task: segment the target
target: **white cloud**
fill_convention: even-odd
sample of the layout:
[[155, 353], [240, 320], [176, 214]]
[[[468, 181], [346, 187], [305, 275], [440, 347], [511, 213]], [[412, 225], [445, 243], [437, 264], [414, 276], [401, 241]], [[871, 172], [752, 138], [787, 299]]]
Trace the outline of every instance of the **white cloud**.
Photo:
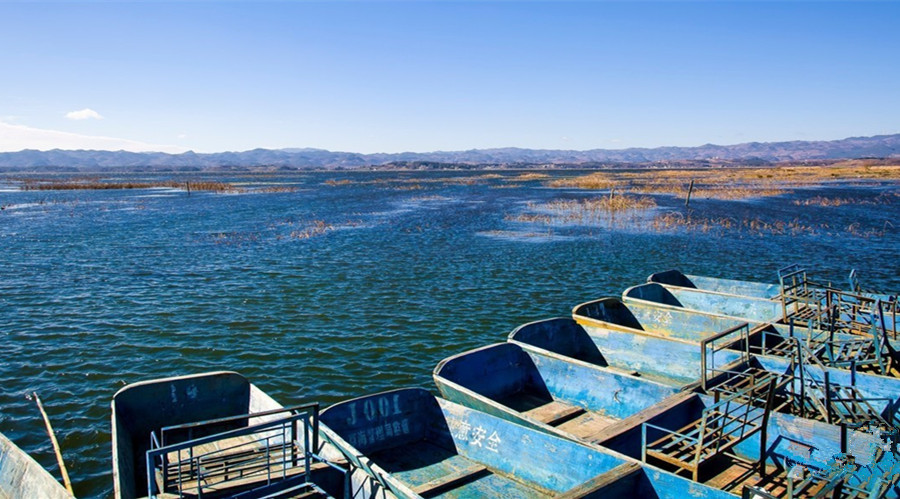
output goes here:
[[82, 120], [93, 119], [100, 120], [105, 119], [99, 113], [89, 108], [85, 108], [85, 109], [74, 111], [69, 112], [65, 114], [65, 118], [72, 120]]
[[54, 130], [39, 129], [26, 126], [6, 123], [0, 121], [0, 152], [11, 152], [26, 149], [48, 150], [52, 149], [75, 150], [83, 149], [102, 150], [122, 150], [134, 152], [157, 152], [178, 153], [185, 152], [187, 148], [170, 145], [163, 145], [151, 144], [127, 139], [99, 136], [90, 136]]

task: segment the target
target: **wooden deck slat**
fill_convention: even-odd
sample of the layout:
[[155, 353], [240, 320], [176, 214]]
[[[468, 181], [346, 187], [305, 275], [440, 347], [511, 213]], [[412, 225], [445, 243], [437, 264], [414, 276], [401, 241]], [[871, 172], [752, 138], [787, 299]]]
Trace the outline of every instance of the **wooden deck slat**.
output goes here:
[[584, 408], [565, 403], [565, 402], [555, 400], [535, 408], [524, 412], [524, 414], [549, 425], [556, 426], [562, 423], [586, 412]]
[[413, 491], [419, 495], [430, 495], [442, 490], [453, 488], [476, 479], [491, 472], [485, 466], [474, 464], [472, 465], [435, 479], [420, 485], [413, 487]]

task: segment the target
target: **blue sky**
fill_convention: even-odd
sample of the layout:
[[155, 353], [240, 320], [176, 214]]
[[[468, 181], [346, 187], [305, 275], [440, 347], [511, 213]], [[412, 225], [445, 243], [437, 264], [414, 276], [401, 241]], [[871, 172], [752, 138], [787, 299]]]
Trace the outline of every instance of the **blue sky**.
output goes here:
[[370, 153], [507, 147], [574, 149], [645, 147], [792, 140], [827, 140], [900, 131], [900, 2], [510, 2], [351, 2], [4, 2], [0, 2], [0, 151], [51, 147], [214, 152], [257, 148], [309, 147]]

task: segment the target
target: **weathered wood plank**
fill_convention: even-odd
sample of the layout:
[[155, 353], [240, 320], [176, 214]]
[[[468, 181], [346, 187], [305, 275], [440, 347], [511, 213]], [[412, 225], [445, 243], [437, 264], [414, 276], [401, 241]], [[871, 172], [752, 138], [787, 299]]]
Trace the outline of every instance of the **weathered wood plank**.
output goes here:
[[556, 499], [579, 499], [604, 488], [609, 485], [641, 471], [641, 466], [637, 463], [625, 463], [597, 476], [589, 481], [579, 485], [557, 496]]
[[660, 403], [643, 410], [629, 417], [612, 424], [591, 437], [591, 441], [601, 444], [638, 426], [696, 396], [697, 395], [689, 392], [680, 392]]
[[413, 491], [422, 496], [433, 494], [441, 490], [455, 487], [463, 483], [471, 481], [491, 472], [485, 466], [476, 464], [473, 464], [467, 467], [417, 486], [413, 487]]
[[555, 426], [561, 423], [585, 412], [584, 408], [565, 403], [557, 400], [524, 412], [527, 415], [537, 420], [552, 426]]

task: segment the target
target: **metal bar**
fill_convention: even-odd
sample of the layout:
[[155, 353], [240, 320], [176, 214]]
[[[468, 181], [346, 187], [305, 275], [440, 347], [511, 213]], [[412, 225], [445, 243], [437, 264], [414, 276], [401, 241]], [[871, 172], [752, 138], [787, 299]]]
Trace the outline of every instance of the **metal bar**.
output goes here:
[[763, 479], [766, 475], [765, 463], [766, 459], [767, 437], [767, 429], [769, 417], [774, 403], [775, 387], [775, 381], [774, 379], [770, 381], [768, 394], [762, 422], [760, 442], [760, 449], [759, 474]]
[[183, 490], [182, 473], [180, 463], [182, 462], [181, 455], [181, 449], [178, 449], [178, 454], [177, 452], [179, 466], [178, 475], [178, 485], [179, 497], [183, 497]]
[[178, 425], [164, 427], [160, 430], [164, 434], [166, 431], [191, 429], [202, 426], [217, 424], [235, 421], [257, 417], [262, 417], [287, 412], [299, 412], [318, 407], [319, 403], [308, 403], [299, 405], [249, 414], [232, 416]]
[[319, 406], [318, 402], [313, 404], [313, 452], [319, 452]]
[[643, 423], [641, 426], [642, 435], [641, 458], [641, 462], [646, 463], [647, 461], [646, 457], [647, 447], [647, 423]]
[[[152, 477], [154, 468], [152, 461], [153, 459], [149, 454], [145, 456], [146, 462], [147, 483], [148, 491], [148, 498], [153, 499], [157, 494], [154, 494], [154, 484], [155, 482]], [[163, 483], [163, 488], [165, 485], [165, 480]]]
[[308, 482], [310, 481], [310, 456], [312, 452], [309, 447], [310, 441], [308, 429], [309, 428], [308, 413], [304, 419], [304, 455], [305, 477], [305, 481]]
[[277, 420], [261, 423], [257, 425], [236, 429], [200, 438], [190, 441], [169, 445], [152, 452], [163, 452], [161, 451], [171, 452], [180, 448], [183, 449], [192, 446], [197, 446], [226, 438], [248, 434], [257, 433], [268, 428], [273, 428], [289, 420], [299, 420], [302, 416], [291, 416]]

